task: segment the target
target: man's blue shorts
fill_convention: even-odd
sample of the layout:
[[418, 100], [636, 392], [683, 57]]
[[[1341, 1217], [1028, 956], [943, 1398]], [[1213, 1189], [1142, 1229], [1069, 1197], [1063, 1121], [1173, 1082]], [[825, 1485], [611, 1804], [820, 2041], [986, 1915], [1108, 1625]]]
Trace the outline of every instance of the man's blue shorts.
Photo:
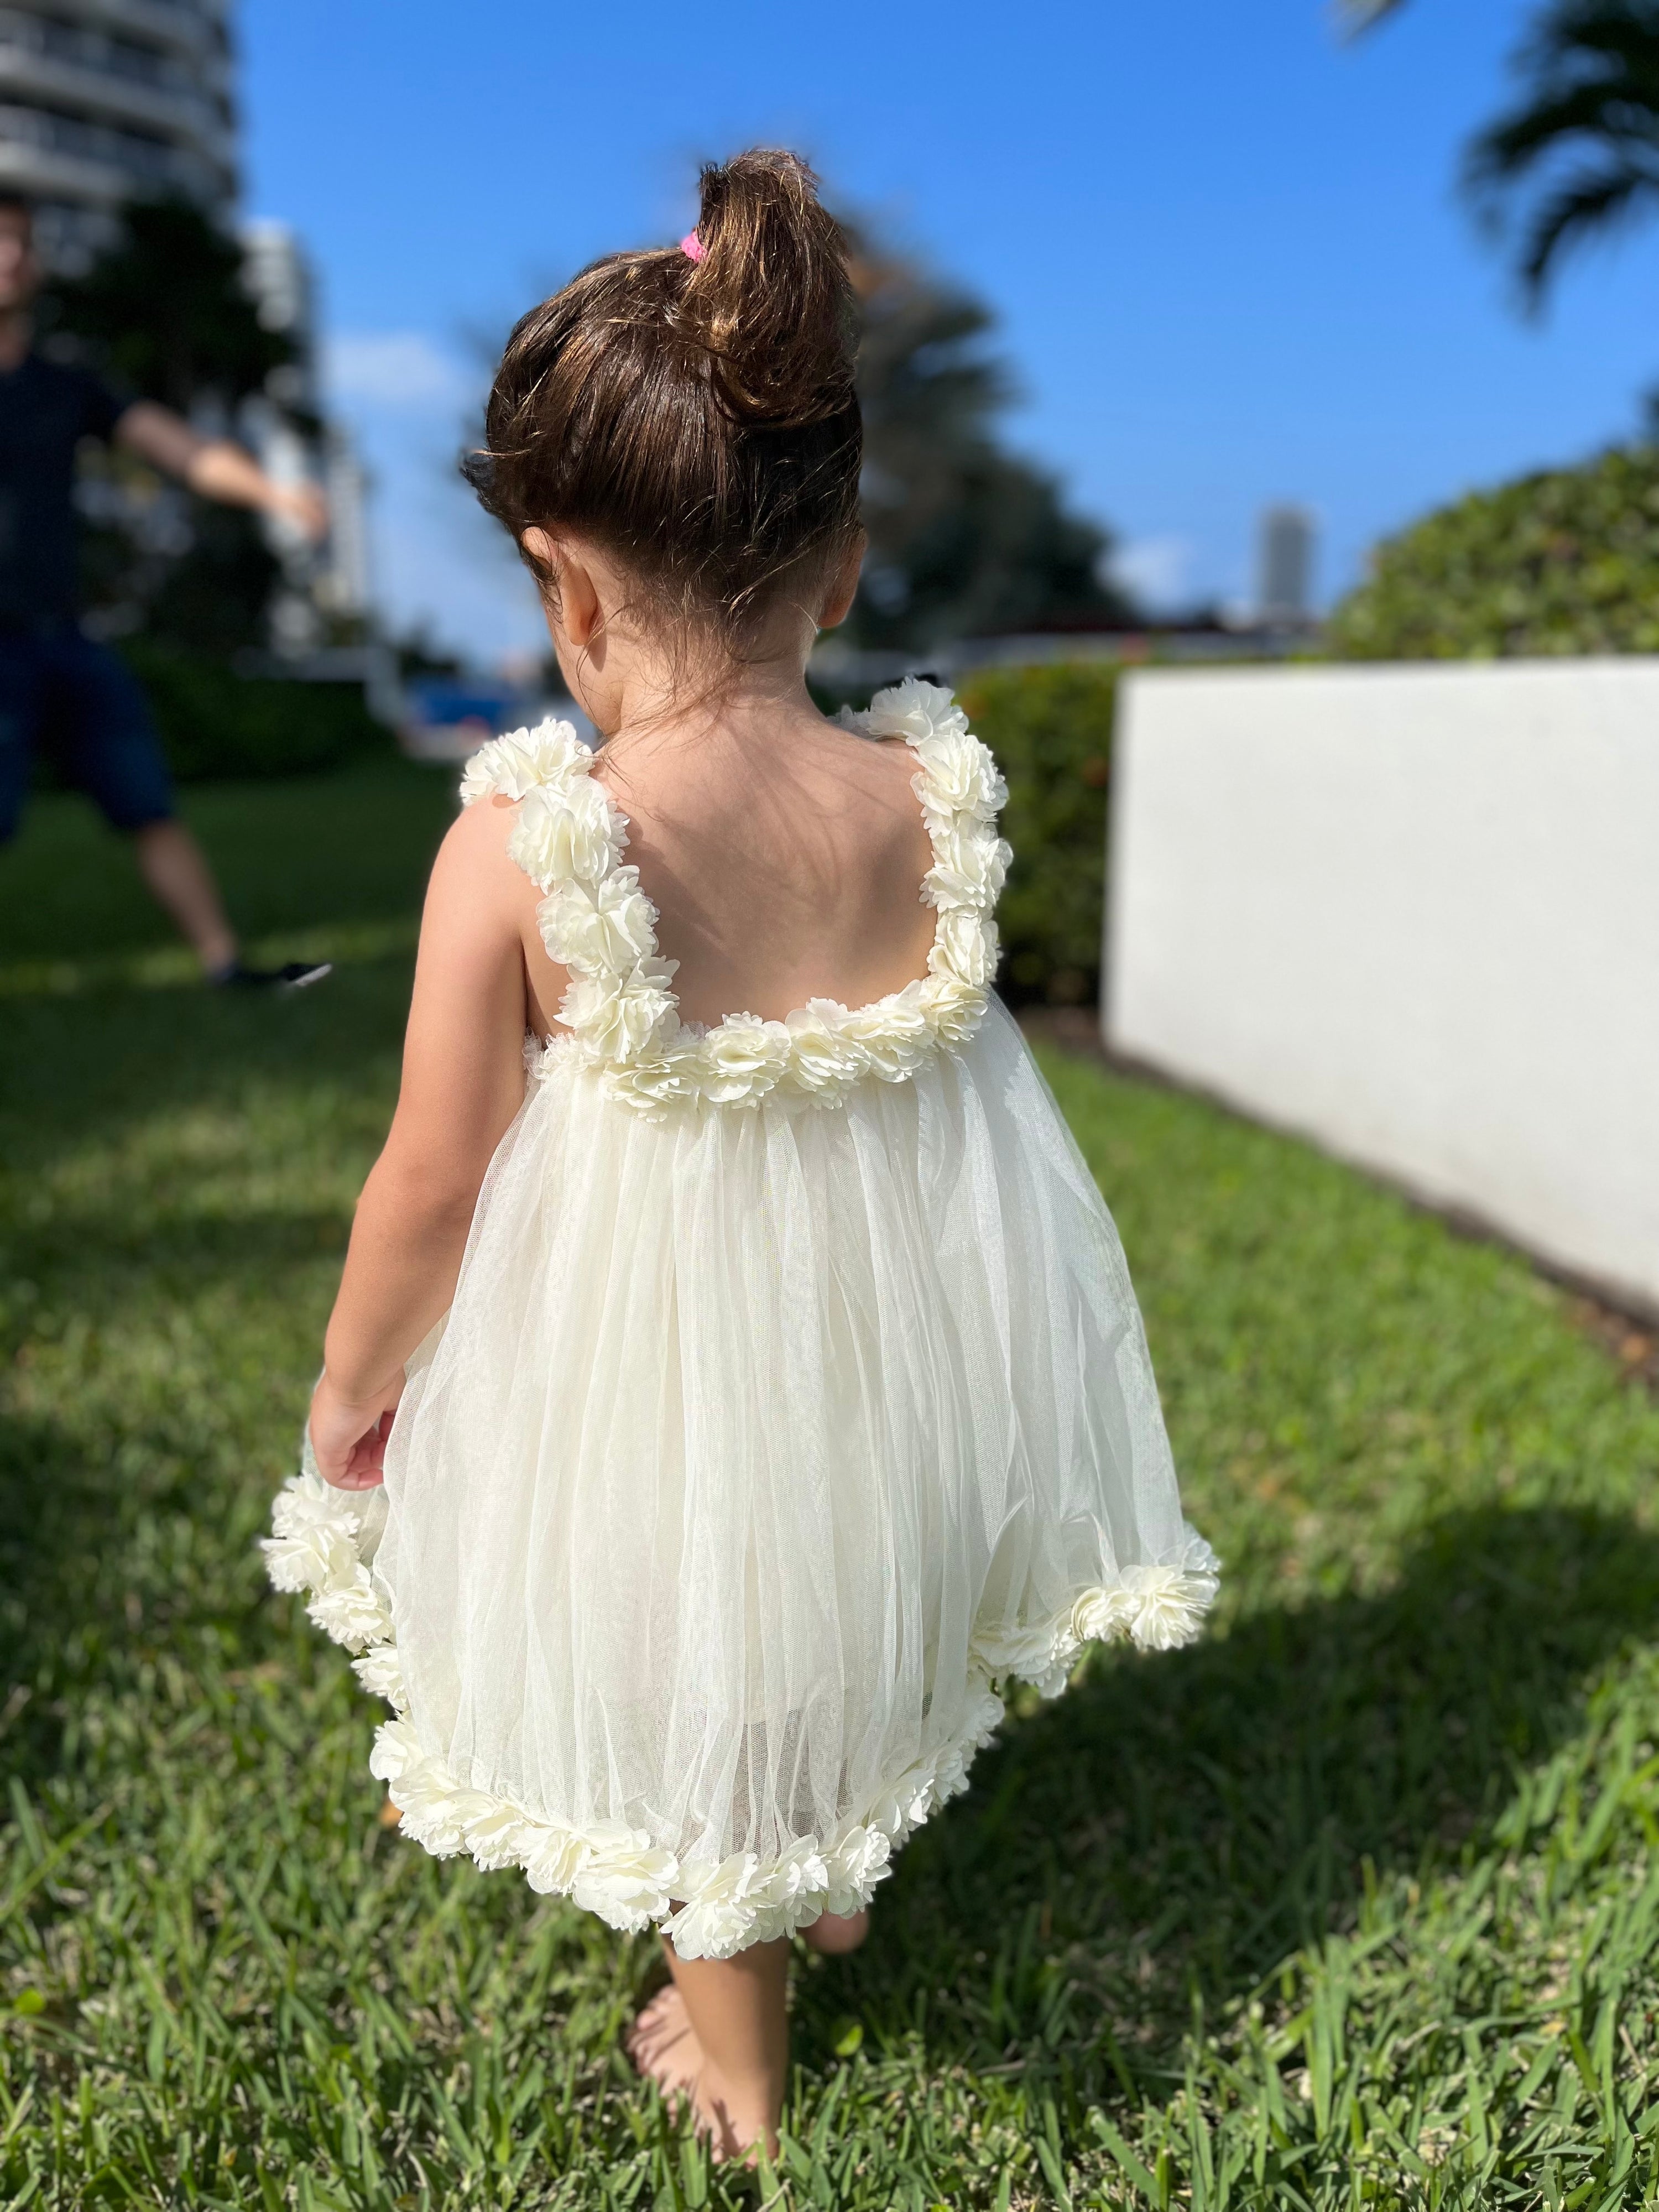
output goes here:
[[18, 628], [0, 627], [0, 843], [14, 835], [21, 814], [37, 748], [48, 750], [70, 779], [91, 797], [114, 828], [130, 832], [171, 817], [175, 811], [171, 781], [148, 703], [135, 677], [113, 650], [88, 639], [73, 623], [56, 622]]

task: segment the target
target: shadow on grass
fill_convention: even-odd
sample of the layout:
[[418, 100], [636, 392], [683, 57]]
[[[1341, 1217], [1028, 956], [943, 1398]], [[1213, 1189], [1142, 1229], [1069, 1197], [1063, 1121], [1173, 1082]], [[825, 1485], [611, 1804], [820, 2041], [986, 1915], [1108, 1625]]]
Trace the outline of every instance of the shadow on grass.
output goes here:
[[1253, 1614], [1194, 1649], [1159, 1658], [1103, 1658], [1066, 1698], [1010, 1728], [975, 1770], [974, 1791], [913, 1838], [876, 1904], [880, 1939], [857, 1960], [809, 1971], [801, 1993], [801, 2056], [828, 2066], [837, 2018], [855, 2012], [881, 2038], [921, 2031], [933, 2063], [984, 2068], [1025, 2058], [1066, 2069], [1078, 2086], [1109, 2081], [1112, 2048], [1166, 2055], [1188, 2023], [1194, 1986], [1211, 2004], [1248, 1993], [1292, 1949], [1346, 1923], [1369, 1861], [1379, 1870], [1426, 1869], [1484, 1831], [1508, 1799], [1514, 1769], [1544, 1759], [1579, 1726], [1585, 1680], [1627, 1639], [1650, 1633], [1659, 1610], [1659, 1541], [1624, 1517], [1590, 1511], [1492, 1508], [1449, 1514], [1432, 1528], [1383, 1595], [1344, 1594]]
[[103, 1218], [94, 1211], [59, 1207], [48, 1225], [14, 1237], [5, 1248], [8, 1264], [23, 1279], [48, 1286], [53, 1307], [91, 1328], [128, 1313], [136, 1306], [191, 1306], [215, 1290], [245, 1303], [273, 1295], [291, 1271], [320, 1261], [343, 1262], [350, 1217], [344, 1206], [274, 1210], [243, 1205], [218, 1212], [181, 1203], [175, 1210], [154, 1210], [130, 1224]]
[[89, 1745], [137, 1777], [145, 1771], [144, 1731], [168, 1725], [153, 1701], [156, 1668], [164, 1662], [209, 1698], [227, 1667], [275, 1650], [282, 1627], [261, 1605], [265, 1586], [253, 1540], [264, 1529], [276, 1477], [228, 1490], [208, 1474], [208, 1454], [190, 1407], [161, 1405], [131, 1423], [92, 1425], [82, 1434], [49, 1417], [0, 1416], [0, 1772], [29, 1790], [76, 1765]]
[[251, 1086], [291, 1089], [328, 1085], [388, 1120], [409, 1001], [411, 960], [400, 954], [342, 967], [318, 987], [296, 994], [221, 993], [198, 987], [163, 992], [113, 988], [75, 998], [7, 1000], [3, 1007], [8, 1046], [0, 1075], [0, 1136], [7, 1169], [15, 1177], [49, 1165], [76, 1146], [123, 1138], [136, 1124], [175, 1111], [237, 1110]]

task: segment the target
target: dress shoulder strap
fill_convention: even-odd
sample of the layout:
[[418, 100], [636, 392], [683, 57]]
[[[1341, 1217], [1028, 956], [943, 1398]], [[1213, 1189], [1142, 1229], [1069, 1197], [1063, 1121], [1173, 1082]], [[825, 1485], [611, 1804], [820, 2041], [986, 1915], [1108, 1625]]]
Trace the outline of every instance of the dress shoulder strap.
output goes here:
[[592, 774], [593, 757], [568, 722], [549, 719], [533, 728], [521, 728], [486, 743], [467, 761], [459, 793], [465, 806], [496, 794], [519, 803], [508, 847], [511, 857], [545, 892], [559, 883], [573, 880], [596, 884], [616, 868], [627, 842], [626, 823]]
[[902, 738], [919, 763], [913, 782], [933, 849], [933, 864], [921, 886], [921, 899], [939, 912], [942, 932], [954, 915], [956, 934], [986, 932], [989, 972], [975, 975], [975, 983], [988, 982], [996, 963], [991, 919], [1013, 854], [998, 832], [998, 817], [1008, 790], [990, 750], [970, 729], [967, 715], [946, 688], [912, 677], [877, 694], [862, 714], [844, 708], [838, 718], [843, 726], [873, 739]]
[[621, 863], [629, 840], [627, 820], [592, 773], [594, 757], [568, 723], [550, 720], [489, 742], [469, 760], [460, 790], [464, 805], [497, 793], [517, 802], [507, 854], [545, 895], [538, 911], [538, 929], [550, 957], [568, 969], [574, 982], [561, 1007], [561, 1018], [592, 1059], [605, 1061], [635, 1056], [679, 1027], [672, 981], [678, 963], [659, 957], [655, 935], [657, 909], [640, 889], [637, 868]]
[[735, 1013], [709, 1030], [682, 1023], [672, 983], [678, 964], [659, 955], [655, 908], [623, 858], [629, 824], [592, 772], [593, 758], [568, 724], [551, 721], [490, 741], [468, 763], [460, 795], [468, 805], [497, 793], [515, 802], [507, 852], [544, 894], [537, 914], [543, 944], [573, 978], [559, 1016], [586, 1062], [599, 1071], [613, 1099], [648, 1115], [682, 1107], [747, 1108], [774, 1094], [800, 1104], [833, 1107], [866, 1079], [902, 1083], [936, 1050], [964, 1047], [983, 1019], [1000, 955], [994, 913], [1012, 855], [996, 825], [1006, 789], [993, 758], [946, 690], [913, 678], [878, 693], [866, 714], [841, 719], [870, 738], [902, 738], [918, 763], [913, 781], [933, 854], [919, 896], [938, 915], [927, 975], [880, 1000], [854, 1009], [817, 998], [781, 1021]]

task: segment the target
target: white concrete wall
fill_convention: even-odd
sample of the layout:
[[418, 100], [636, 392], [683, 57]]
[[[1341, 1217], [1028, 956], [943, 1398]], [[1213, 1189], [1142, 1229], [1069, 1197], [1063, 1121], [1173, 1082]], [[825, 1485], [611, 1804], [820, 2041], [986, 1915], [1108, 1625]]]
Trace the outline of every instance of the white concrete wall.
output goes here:
[[1432, 1202], [1464, 1208], [1535, 1253], [1646, 1307], [1659, 1308], [1659, 659], [1632, 659], [1475, 665], [1138, 672], [1125, 682], [1115, 746], [1104, 1024], [1110, 1045], [1404, 1182]]

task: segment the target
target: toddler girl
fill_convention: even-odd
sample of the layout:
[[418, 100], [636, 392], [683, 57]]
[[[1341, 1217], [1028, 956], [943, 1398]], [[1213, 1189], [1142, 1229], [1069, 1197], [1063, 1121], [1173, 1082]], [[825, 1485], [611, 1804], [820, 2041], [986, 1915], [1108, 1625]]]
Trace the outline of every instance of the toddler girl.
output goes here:
[[853, 304], [842, 241], [799, 161], [759, 151], [703, 173], [699, 227], [680, 246], [604, 259], [522, 319], [502, 357], [474, 480], [537, 578], [561, 668], [604, 742], [592, 755], [556, 721], [489, 743], [470, 764], [427, 898], [398, 1113], [361, 1200], [308, 1426], [313, 1463], [280, 1497], [270, 1562], [392, 1707], [372, 1759], [414, 1841], [523, 1875], [627, 1930], [661, 1929], [672, 1983], [635, 2027], [633, 2053], [731, 2156], [775, 2141], [785, 2081], [787, 1939], [848, 1949], [897, 1848], [964, 1784], [1017, 1680], [1057, 1694], [1085, 1639], [1187, 1642], [1215, 1592], [1213, 1557], [1183, 1521], [1141, 1328], [1114, 1228], [1015, 1025], [994, 998], [1002, 781], [946, 691], [911, 679], [837, 723], [814, 709], [803, 676], [815, 634], [847, 613], [861, 552]]

